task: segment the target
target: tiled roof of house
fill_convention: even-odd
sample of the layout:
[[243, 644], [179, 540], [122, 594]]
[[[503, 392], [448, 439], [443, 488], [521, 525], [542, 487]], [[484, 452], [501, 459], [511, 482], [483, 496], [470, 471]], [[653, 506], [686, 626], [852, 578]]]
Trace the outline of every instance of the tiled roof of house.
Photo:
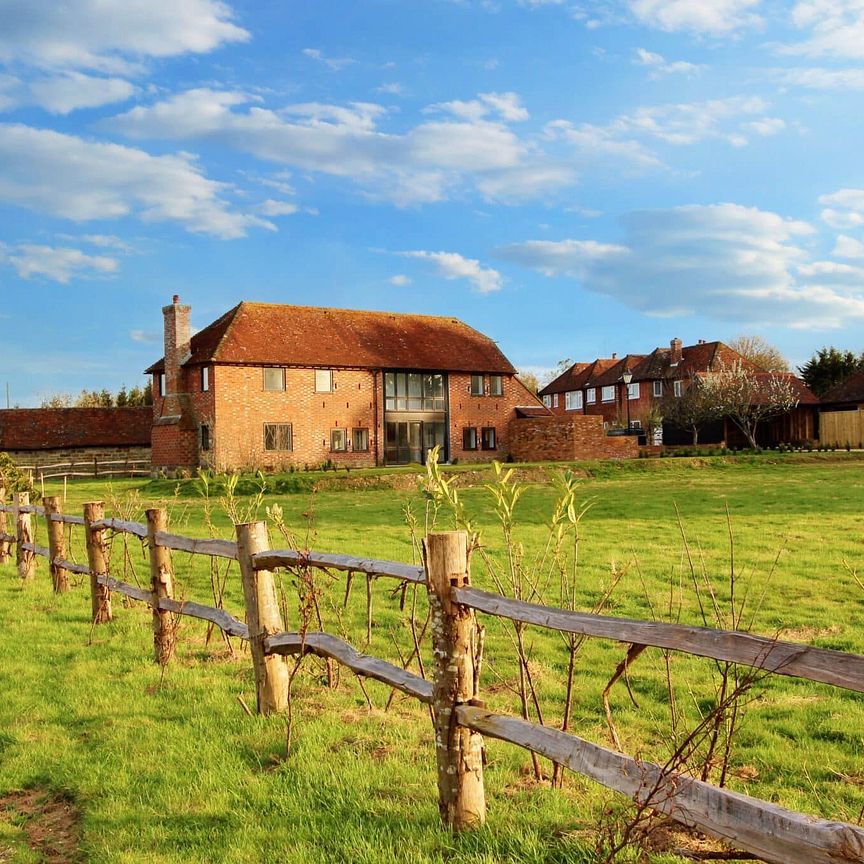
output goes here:
[[152, 407], [11, 409], [0, 410], [0, 451], [38, 450], [106, 446], [149, 446], [153, 413]]
[[[191, 355], [185, 365], [214, 363], [332, 368], [413, 369], [453, 372], [464, 371], [511, 374], [516, 372], [494, 341], [455, 318], [409, 314], [242, 302], [191, 338]], [[147, 373], [163, 371], [164, 358], [149, 368]]]
[[789, 372], [756, 372], [755, 377], [760, 383], [760, 387], [766, 386], [770, 379], [777, 378], [788, 381], [792, 388], [793, 393], [797, 397], [799, 406], [811, 406], [818, 405], [821, 401], [809, 389], [803, 380]]
[[740, 362], [747, 368], [755, 371], [756, 367], [724, 343], [716, 341], [699, 343], [681, 348], [681, 360], [676, 364], [672, 364], [672, 353], [670, 348], [657, 348], [648, 355], [627, 355], [622, 358], [601, 358], [589, 363], [576, 363], [540, 391], [540, 395], [579, 389], [589, 386], [600, 387], [620, 383], [624, 370], [629, 368], [635, 381], [688, 377], [697, 373], [713, 370]]
[[859, 372], [847, 378], [836, 385], [823, 394], [822, 399], [822, 403], [864, 403], [864, 372]]

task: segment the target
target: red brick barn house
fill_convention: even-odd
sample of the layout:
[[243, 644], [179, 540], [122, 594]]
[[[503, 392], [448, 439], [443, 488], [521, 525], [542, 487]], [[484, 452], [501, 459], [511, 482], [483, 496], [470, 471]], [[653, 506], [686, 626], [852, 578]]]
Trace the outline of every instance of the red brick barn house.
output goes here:
[[508, 425], [519, 407], [544, 410], [538, 401], [515, 376], [515, 369], [492, 340], [455, 318], [242, 302], [192, 337], [189, 324], [190, 307], [175, 301], [164, 309], [165, 356], [146, 371], [154, 376], [153, 467], [170, 469], [212, 466], [218, 469], [312, 467], [328, 462], [339, 466], [362, 467], [423, 462], [429, 449], [440, 444], [443, 461], [475, 462], [505, 459], [509, 454]]
[[[710, 342], [702, 341], [690, 346], [683, 346], [682, 341], [676, 338], [671, 340], [669, 348], [657, 348], [650, 353], [598, 359], [590, 363], [576, 363], [541, 390], [539, 394], [546, 406], [556, 414], [566, 415], [576, 413], [602, 416], [606, 428], [634, 428], [646, 430], [650, 443], [690, 444], [691, 433], [662, 423], [660, 405], [665, 398], [681, 397], [693, 379], [739, 363], [756, 374], [756, 367], [733, 349], [719, 341]], [[815, 435], [815, 406], [818, 401], [800, 380], [789, 375], [799, 397], [799, 407], [780, 418], [767, 422], [759, 432], [765, 444], [812, 439]], [[729, 420], [721, 419], [702, 427], [699, 440], [704, 443], [727, 441], [730, 445], [743, 446], [743, 436]]]

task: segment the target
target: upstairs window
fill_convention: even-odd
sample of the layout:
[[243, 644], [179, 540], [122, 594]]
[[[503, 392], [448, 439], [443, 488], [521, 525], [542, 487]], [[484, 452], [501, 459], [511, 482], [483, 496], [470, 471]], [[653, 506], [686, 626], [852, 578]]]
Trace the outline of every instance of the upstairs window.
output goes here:
[[490, 396], [503, 396], [503, 377], [500, 375], [490, 375]]
[[263, 390], [273, 392], [280, 392], [285, 390], [285, 370], [282, 368], [265, 368], [263, 371]]
[[477, 429], [474, 427], [467, 427], [463, 429], [463, 450], [476, 450], [478, 446], [478, 440]]
[[481, 431], [481, 445], [483, 450], [495, 450], [497, 446], [496, 439], [496, 429], [493, 427], [484, 427]]
[[640, 384], [637, 382], [633, 382], [628, 385], [628, 400], [638, 400], [640, 397]]
[[315, 392], [324, 393], [328, 393], [333, 391], [333, 371], [329, 369], [320, 370], [315, 370]]
[[653, 396], [656, 398], [662, 398], [663, 394], [663, 382], [656, 379], [653, 383]]
[[201, 392], [208, 392], [210, 388], [210, 382], [209, 367], [203, 366], [201, 369]]
[[602, 402], [611, 402], [615, 401], [615, 387], [616, 386], [612, 385], [602, 387], [601, 396]]
[[592, 404], [596, 403], [596, 388], [587, 388], [586, 395], [586, 400], [588, 404]]
[[684, 388], [683, 381], [679, 379], [680, 380], [675, 380], [673, 385], [674, 389], [673, 391], [675, 397], [679, 397], [683, 396]]
[[551, 400], [551, 395], [547, 394], [542, 397], [544, 406], [548, 408], [551, 408], [552, 401]]
[[387, 372], [384, 377], [385, 395], [385, 411], [443, 411], [445, 407], [445, 380], [443, 374], [434, 373]]
[[157, 373], [158, 385], [158, 390], [159, 396], [164, 398], [166, 394], [166, 375], [163, 373]]
[[484, 376], [481, 374], [471, 374], [470, 391], [470, 395], [475, 396], [484, 396]]

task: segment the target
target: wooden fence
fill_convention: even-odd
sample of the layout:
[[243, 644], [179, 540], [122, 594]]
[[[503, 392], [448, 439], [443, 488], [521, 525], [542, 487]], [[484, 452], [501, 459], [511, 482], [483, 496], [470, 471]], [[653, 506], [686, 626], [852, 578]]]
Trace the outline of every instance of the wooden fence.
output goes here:
[[[154, 619], [154, 660], [162, 665], [169, 661], [173, 614], [203, 619], [250, 644], [259, 713], [280, 712], [286, 705], [289, 672], [282, 656], [312, 654], [338, 662], [360, 676], [376, 679], [431, 706], [434, 726], [440, 812], [445, 825], [459, 831], [485, 822], [482, 735], [506, 741], [548, 758], [677, 821], [724, 840], [764, 860], [778, 864], [832, 864], [864, 861], [864, 829], [854, 825], [805, 816], [752, 797], [724, 789], [599, 746], [572, 734], [487, 710], [479, 700], [475, 666], [476, 612], [559, 631], [675, 650], [864, 693], [864, 656], [771, 640], [745, 633], [579, 613], [518, 601], [471, 587], [467, 536], [460, 532], [431, 533], [424, 542], [426, 567], [333, 554], [269, 549], [264, 522], [236, 525], [236, 541], [196, 539], [168, 533], [165, 510], [147, 510], [146, 524], [105, 517], [101, 503], [85, 504], [83, 517], [62, 514], [59, 498], [46, 498], [42, 507], [31, 506], [27, 494], [17, 492], [12, 505], [6, 505], [0, 488], [0, 564], [8, 562], [14, 546], [19, 578], [33, 579], [37, 555], [48, 559], [54, 591], [67, 590], [69, 572], [89, 576], [93, 624], [112, 620], [111, 594], [118, 593], [149, 604]], [[363, 654], [343, 639], [324, 632], [285, 632], [272, 573], [275, 568], [319, 568], [425, 585], [429, 594], [434, 665], [431, 681], [379, 658]], [[222, 609], [175, 599], [170, 550], [237, 560], [242, 578], [246, 623]], [[150, 589], [133, 586], [109, 576], [106, 537], [108, 532], [132, 534], [147, 544], [150, 567]], [[63, 525], [84, 526], [89, 565], [85, 566], [67, 560]], [[49, 547], [34, 542], [32, 517], [44, 518]]]
[[149, 459], [138, 459], [100, 460], [96, 457], [85, 459], [73, 460], [43, 465], [19, 465], [20, 470], [28, 472], [34, 477], [38, 477], [42, 480], [63, 478], [126, 476], [148, 476], [152, 467]]
[[855, 449], [864, 446], [864, 408], [859, 410], [822, 412], [820, 416], [820, 443], [844, 447], [848, 444]]

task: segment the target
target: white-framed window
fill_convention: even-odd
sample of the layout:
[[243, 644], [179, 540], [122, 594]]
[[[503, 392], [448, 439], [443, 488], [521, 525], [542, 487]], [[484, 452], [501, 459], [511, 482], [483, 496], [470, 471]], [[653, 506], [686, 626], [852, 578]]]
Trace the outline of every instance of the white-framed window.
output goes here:
[[586, 400], [587, 404], [592, 404], [596, 403], [596, 388], [591, 387], [586, 389]]
[[654, 380], [653, 383], [653, 396], [656, 398], [662, 398], [663, 394], [663, 382], [660, 380]]
[[641, 429], [642, 427], [641, 420], [637, 419], [630, 420], [630, 428], [635, 429]]
[[315, 392], [324, 393], [328, 393], [333, 391], [333, 370], [329, 369], [315, 369]]
[[558, 408], [559, 406], [559, 394], [554, 392], [553, 397], [553, 408]]
[[683, 395], [684, 389], [683, 381], [679, 379], [674, 381], [673, 385], [674, 389], [673, 391], [675, 397], [680, 397]]
[[640, 384], [637, 382], [632, 382], [628, 385], [628, 400], [638, 400], [640, 397]]
[[615, 385], [609, 385], [603, 387], [601, 392], [601, 396], [602, 402], [615, 402]]
[[165, 373], [157, 373], [158, 385], [158, 390], [159, 396], [164, 398], [166, 394], [166, 377]]
[[284, 368], [274, 368], [268, 367], [263, 369], [263, 389], [266, 391], [285, 391], [285, 372]]
[[205, 392], [209, 391], [210, 387], [210, 371], [208, 366], [202, 366], [201, 369], [201, 392]]
[[347, 451], [347, 429], [342, 428], [331, 429], [331, 451], [336, 452], [342, 452]]
[[293, 430], [291, 424], [276, 424], [264, 423], [264, 447], [265, 451], [289, 451], [293, 450]]
[[565, 393], [565, 410], [580, 410], [583, 406], [583, 397], [581, 391], [569, 391]]
[[484, 376], [481, 374], [471, 374], [470, 391], [470, 395], [475, 396], [484, 396]]
[[503, 376], [499, 375], [490, 375], [489, 382], [489, 391], [491, 396], [499, 396], [503, 395]]
[[552, 399], [551, 395], [547, 394], [542, 397], [544, 406], [550, 409], [552, 404]]

